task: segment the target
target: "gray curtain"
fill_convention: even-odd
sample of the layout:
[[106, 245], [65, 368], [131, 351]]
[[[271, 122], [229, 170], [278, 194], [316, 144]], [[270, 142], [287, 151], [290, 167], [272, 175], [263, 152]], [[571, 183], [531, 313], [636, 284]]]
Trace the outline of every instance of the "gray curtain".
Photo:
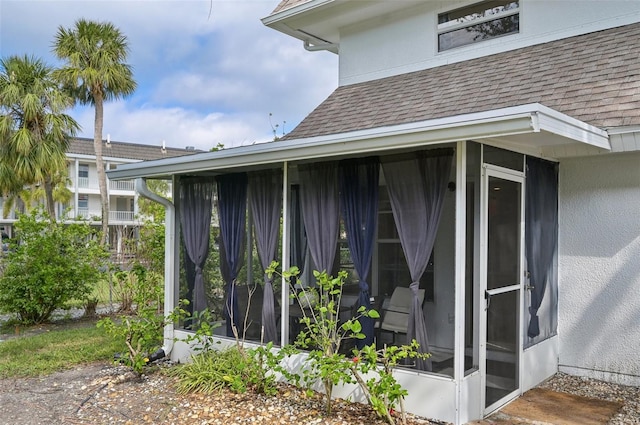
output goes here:
[[235, 282], [244, 260], [244, 252], [246, 228], [246, 211], [247, 177], [246, 173], [233, 173], [216, 176], [218, 195], [218, 209], [220, 229], [220, 242], [221, 274], [226, 283], [225, 316], [227, 331], [227, 336], [234, 336], [232, 328], [231, 317], [236, 328], [241, 331], [242, 318], [238, 306], [238, 297], [235, 288]]
[[[187, 279], [194, 279], [193, 285], [188, 281], [188, 287], [192, 289], [192, 299], [193, 311], [204, 311], [207, 307], [207, 301], [204, 287], [203, 268], [207, 258], [209, 250], [210, 227], [214, 189], [214, 181], [209, 178], [182, 178], [180, 182], [179, 193], [180, 219], [185, 251], [188, 257], [195, 267], [194, 273], [187, 273]], [[186, 265], [188, 271], [191, 265]]]
[[[371, 308], [369, 287], [367, 280], [371, 264], [376, 237], [378, 212], [379, 166], [380, 162], [378, 157], [352, 159], [341, 161], [339, 166], [340, 200], [345, 228], [352, 260], [359, 277], [359, 292], [358, 306], [368, 310]], [[366, 345], [371, 345], [374, 341], [374, 319], [361, 316], [360, 321], [365, 339], [356, 341], [356, 345], [360, 350]]]
[[338, 167], [336, 162], [324, 162], [326, 163], [303, 164], [299, 165], [299, 173], [301, 185], [300, 195], [308, 246], [314, 263], [319, 270], [332, 274], [337, 245], [339, 225]]
[[303, 273], [305, 264], [305, 259], [307, 248], [307, 243], [302, 214], [302, 210], [300, 196], [300, 185], [291, 185], [291, 191], [290, 214], [291, 244], [290, 255], [290, 262], [291, 266], [297, 266], [301, 274]]
[[[283, 179], [282, 170], [277, 169], [255, 172], [249, 174], [250, 204], [253, 216], [256, 245], [263, 270], [267, 269], [276, 256], [278, 243], [282, 202], [282, 191]], [[278, 337], [272, 280], [265, 273], [262, 313], [262, 325], [264, 329], [264, 342], [278, 342]]]
[[[436, 149], [434, 150], [416, 152], [413, 157], [400, 159], [388, 158], [383, 163], [383, 171], [386, 181], [394, 218], [403, 250], [409, 269], [412, 281], [410, 287], [413, 293], [413, 299], [409, 317], [407, 336], [408, 343], [415, 338], [420, 345], [419, 352], [429, 353], [428, 336], [421, 303], [418, 298], [419, 282], [427, 266], [434, 245], [451, 170], [453, 153], [453, 149]], [[432, 367], [431, 359], [418, 360], [416, 367], [421, 370], [431, 371]]]
[[[538, 311], [544, 298], [548, 281], [551, 285], [552, 292], [557, 291], [557, 284], [554, 280], [553, 261], [557, 251], [558, 225], [558, 164], [532, 157], [527, 157], [526, 194], [525, 221], [525, 237], [527, 265], [530, 277], [529, 283], [531, 287], [529, 312], [530, 316], [527, 332], [528, 337], [533, 339], [540, 335], [540, 328]], [[553, 322], [553, 316], [558, 305], [553, 305], [548, 314], [552, 316], [551, 320], [546, 318], [545, 322]], [[547, 332], [547, 337], [555, 333], [555, 328], [552, 323], [552, 329]]]

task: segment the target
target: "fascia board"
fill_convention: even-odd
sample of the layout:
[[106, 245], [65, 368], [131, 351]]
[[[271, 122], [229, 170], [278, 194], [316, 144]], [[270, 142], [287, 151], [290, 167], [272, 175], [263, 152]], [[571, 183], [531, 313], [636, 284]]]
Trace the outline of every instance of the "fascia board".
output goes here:
[[273, 142], [194, 155], [121, 165], [107, 173], [112, 180], [142, 177], [152, 177], [249, 167], [261, 165], [331, 157], [373, 153], [406, 148], [415, 148], [428, 145], [467, 140], [476, 140], [542, 132], [547, 131], [567, 139], [569, 143], [578, 142], [610, 150], [609, 140], [606, 131], [580, 121], [540, 104], [535, 103], [525, 105], [406, 124], [279, 142]]
[[284, 10], [280, 12], [273, 14], [261, 19], [262, 23], [266, 26], [272, 27], [272, 26], [297, 15], [307, 12], [313, 9], [330, 3], [335, 2], [335, 0], [312, 0], [295, 6]]
[[[141, 162], [144, 160], [125, 158], [119, 157], [103, 156], [103, 161], [107, 161], [125, 163], [136, 163]], [[75, 159], [91, 161], [96, 162], [96, 155], [79, 154], [75, 154], [67, 153], [66, 156], [70, 159]]]
[[537, 111], [535, 112], [537, 124], [540, 129], [577, 142], [604, 149], [611, 150], [611, 146], [607, 131], [601, 129], [566, 115], [540, 104], [537, 104]]
[[615, 127], [607, 128], [606, 132], [610, 135], [619, 134], [632, 133], [636, 133], [640, 132], [640, 126], [636, 125], [632, 126], [627, 126]]
[[140, 177], [153, 177], [214, 170], [246, 167], [274, 163], [378, 152], [472, 139], [529, 133], [534, 131], [531, 113], [521, 112], [509, 115], [500, 110], [498, 116], [491, 117], [485, 114], [473, 114], [404, 125], [372, 129], [341, 134], [300, 139], [284, 142], [274, 142], [194, 155], [187, 158], [181, 157], [123, 165], [106, 173], [113, 180]]

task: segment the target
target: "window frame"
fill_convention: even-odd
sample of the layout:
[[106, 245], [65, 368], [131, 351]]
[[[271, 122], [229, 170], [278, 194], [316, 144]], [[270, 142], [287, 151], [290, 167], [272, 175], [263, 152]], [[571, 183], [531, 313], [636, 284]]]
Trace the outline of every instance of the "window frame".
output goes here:
[[[79, 163], [78, 166], [78, 177], [81, 178], [89, 178], [89, 164], [85, 163]], [[86, 177], [85, 175], [81, 175], [86, 171]]]
[[[88, 211], [89, 205], [89, 195], [87, 194], [78, 194], [78, 209], [87, 209]], [[83, 203], [86, 203], [84, 206]]]
[[[444, 11], [436, 15], [436, 49], [439, 54], [454, 49], [474, 45], [480, 42], [491, 40], [505, 36], [519, 34], [520, 32], [520, 14], [522, 9], [521, 0], [509, 0], [504, 3], [517, 3], [516, 7], [493, 14], [471, 19], [469, 21], [456, 23], [457, 18], [444, 22], [440, 22], [441, 16], [465, 9], [472, 9], [475, 7], [480, 7], [477, 12], [483, 12], [489, 9], [480, 6], [484, 4], [491, 3], [491, 0], [486, 0], [472, 4]], [[518, 30], [477, 40], [473, 40], [467, 43], [445, 48], [441, 48], [441, 36], [461, 29], [468, 28], [481, 24], [510, 17], [518, 14]]]

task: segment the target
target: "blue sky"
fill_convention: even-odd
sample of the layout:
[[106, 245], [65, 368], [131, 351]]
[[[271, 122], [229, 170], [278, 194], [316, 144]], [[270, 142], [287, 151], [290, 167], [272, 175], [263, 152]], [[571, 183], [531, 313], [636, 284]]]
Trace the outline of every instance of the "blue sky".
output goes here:
[[[85, 1], [65, 0], [0, 0], [0, 56], [21, 55], [35, 55], [54, 67], [60, 64], [50, 50], [59, 25], [70, 29], [79, 18], [111, 22], [128, 37], [130, 48], [128, 63], [133, 66], [138, 88], [130, 98], [105, 104], [104, 137], [109, 133], [112, 140], [158, 145], [165, 141], [167, 146], [176, 147], [192, 146], [207, 150], [219, 143], [231, 147], [269, 141], [273, 136], [269, 113], [273, 125], [278, 124], [278, 134], [289, 131], [337, 87], [337, 56], [328, 52], [306, 52], [299, 41], [264, 26], [260, 20], [274, 9], [279, 0], [204, 0], [192, 1], [170, 0]], [[80, 137], [93, 138], [93, 108], [77, 107], [69, 112], [82, 126]]]

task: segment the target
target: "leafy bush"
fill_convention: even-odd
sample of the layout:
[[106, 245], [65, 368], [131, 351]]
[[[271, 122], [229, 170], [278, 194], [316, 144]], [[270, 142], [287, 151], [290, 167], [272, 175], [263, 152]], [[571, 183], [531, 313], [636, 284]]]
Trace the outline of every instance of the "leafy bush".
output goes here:
[[87, 223], [64, 224], [53, 219], [41, 209], [35, 209], [29, 214], [21, 215], [15, 226], [17, 237], [11, 241], [10, 248], [2, 260], [4, 270], [0, 280], [0, 310], [6, 313], [14, 313], [18, 315], [19, 320], [25, 323], [42, 323], [49, 319], [54, 310], [65, 307], [69, 301], [87, 299], [101, 274], [100, 267], [108, 257], [108, 253], [101, 247], [96, 238], [96, 233]]
[[113, 293], [115, 298], [120, 301], [119, 311], [126, 314], [130, 313], [134, 313], [137, 308], [144, 307], [145, 304], [152, 304], [160, 307], [163, 301], [164, 287], [164, 280], [162, 275], [148, 269], [139, 262], [135, 262], [129, 271], [123, 270], [118, 270], [113, 273], [112, 284]]
[[166, 323], [163, 313], [162, 294], [163, 294], [161, 281], [156, 273], [150, 272], [142, 265], [136, 264], [130, 272], [121, 272], [121, 280], [129, 285], [127, 295], [130, 299], [128, 312], [135, 312], [135, 315], [121, 315], [116, 321], [108, 317], [98, 321], [97, 326], [105, 329], [107, 334], [125, 343], [128, 350], [127, 356], [119, 360], [132, 367], [135, 372], [142, 373], [144, 366], [149, 362], [149, 356], [162, 345], [163, 329]]
[[[302, 369], [301, 381], [310, 389], [320, 382], [324, 390], [326, 412], [330, 415], [332, 406], [332, 392], [335, 385], [354, 383], [354, 377], [351, 371], [351, 361], [346, 355], [340, 352], [341, 344], [350, 339], [365, 339], [359, 318], [366, 317], [374, 319], [379, 318], [379, 314], [373, 309], [367, 310], [363, 307], [359, 308], [355, 316], [343, 322], [340, 321], [339, 312], [344, 281], [347, 276], [346, 272], [340, 271], [337, 277], [331, 277], [325, 272], [314, 271], [313, 274], [317, 281], [317, 303], [310, 307], [307, 294], [297, 292], [291, 283], [291, 278], [296, 276], [300, 272], [295, 266], [288, 270], [281, 273], [290, 286], [291, 297], [296, 300], [304, 316], [300, 319], [301, 329], [294, 344], [299, 347], [310, 351], [306, 367]], [[278, 263], [274, 261], [265, 272], [271, 276], [277, 272]]]

